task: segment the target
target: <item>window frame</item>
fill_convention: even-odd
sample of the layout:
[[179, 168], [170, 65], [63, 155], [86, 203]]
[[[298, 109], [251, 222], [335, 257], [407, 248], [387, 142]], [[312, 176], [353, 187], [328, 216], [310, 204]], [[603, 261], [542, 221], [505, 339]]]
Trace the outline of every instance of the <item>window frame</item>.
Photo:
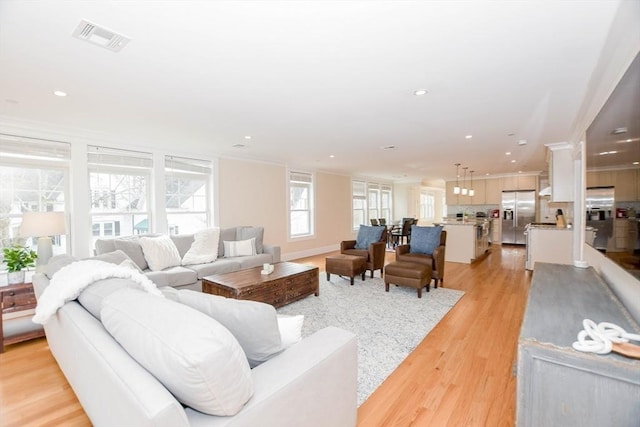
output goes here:
[[[210, 227], [212, 220], [212, 198], [213, 176], [214, 164], [209, 160], [205, 160], [172, 155], [164, 155], [164, 193], [161, 197], [165, 197], [165, 215], [167, 223], [167, 232], [170, 234], [179, 234], [181, 231], [179, 224], [172, 224], [170, 220], [171, 216], [204, 215], [204, 227]], [[199, 176], [205, 183], [203, 192], [205, 210], [172, 211], [166, 202], [166, 200], [169, 195], [167, 189], [168, 179], [175, 178], [192, 179]], [[168, 164], [173, 161], [175, 161], [175, 164]]]
[[[0, 133], [0, 167], [37, 171], [54, 171], [62, 173], [62, 187], [59, 191], [63, 196], [63, 201], [52, 200], [51, 205], [45, 204], [40, 200], [37, 207], [33, 212], [68, 212], [71, 201], [70, 185], [71, 149], [71, 143], [37, 138], [24, 137]], [[20, 212], [14, 212], [0, 213], [0, 218], [6, 218], [10, 222], [8, 236], [0, 236], [1, 246], [8, 246], [13, 243], [23, 244], [35, 249], [37, 242], [37, 238], [31, 236], [27, 237], [13, 235], [11, 229], [20, 228], [16, 220], [21, 220], [25, 210], [23, 205]], [[68, 230], [64, 235], [53, 236], [55, 253], [70, 253], [71, 245], [70, 234], [72, 230]], [[25, 189], [15, 189], [12, 182], [12, 191], [31, 191], [40, 192], [44, 191], [40, 186], [36, 189], [31, 190]], [[38, 175], [38, 185], [42, 184], [42, 175]], [[14, 201], [12, 197], [9, 206], [13, 205]], [[30, 244], [26, 243], [31, 239]], [[6, 181], [3, 186], [7, 186]]]
[[[371, 225], [371, 219], [377, 219], [384, 218], [390, 224], [393, 217], [393, 187], [391, 184], [379, 181], [371, 181], [359, 178], [352, 178], [351, 183], [351, 195], [352, 201], [351, 206], [352, 230], [357, 231], [361, 225]], [[363, 211], [363, 222], [357, 221], [359, 211]], [[373, 199], [372, 194], [375, 194], [375, 206], [371, 205]], [[358, 203], [363, 203], [363, 208], [356, 207]]]
[[[89, 145], [87, 149], [87, 167], [89, 198], [89, 234], [94, 246], [97, 239], [144, 234], [152, 232], [153, 212], [151, 202], [153, 187], [153, 156], [151, 152], [129, 150], [102, 146], [95, 146]], [[100, 186], [96, 188], [92, 187], [92, 174], [109, 175], [110, 179], [114, 176], [144, 177], [144, 210], [133, 209], [117, 209], [117, 205], [113, 207], [117, 200], [110, 198], [108, 211], [94, 211], [96, 207], [92, 196], [96, 193], [111, 194], [115, 191], [111, 187], [107, 190], [103, 190]], [[116, 164], [113, 160], [105, 164], [100, 162], [100, 155], [118, 157], [124, 161], [120, 164]], [[118, 228], [119, 234], [104, 235], [107, 223], [114, 224], [113, 231], [117, 230], [114, 223], [120, 223]], [[127, 232], [122, 223], [122, 217], [131, 216], [131, 233]], [[147, 230], [137, 233], [134, 227], [145, 219], [147, 220]], [[94, 236], [93, 224], [99, 224], [100, 236]], [[133, 202], [129, 199], [129, 205]]]
[[[289, 240], [297, 240], [315, 238], [315, 182], [316, 178], [314, 173], [297, 169], [287, 169], [287, 234]], [[293, 183], [297, 183], [296, 187], [300, 188], [304, 186], [308, 189], [308, 205], [306, 209], [294, 208], [292, 205], [292, 197]], [[308, 212], [308, 232], [293, 235], [292, 230], [292, 214], [295, 212]], [[302, 181], [293, 179], [296, 174], [300, 176], [305, 176], [310, 179], [306, 184]]]

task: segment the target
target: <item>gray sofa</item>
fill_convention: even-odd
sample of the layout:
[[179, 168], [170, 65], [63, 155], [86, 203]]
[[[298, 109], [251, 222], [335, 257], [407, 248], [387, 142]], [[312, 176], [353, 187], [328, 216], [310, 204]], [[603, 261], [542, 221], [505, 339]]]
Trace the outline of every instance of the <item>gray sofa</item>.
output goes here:
[[[45, 325], [47, 340], [51, 351], [94, 426], [131, 426], [178, 427], [182, 426], [271, 427], [340, 427], [355, 426], [357, 409], [356, 393], [357, 383], [357, 338], [352, 333], [333, 327], [323, 329], [276, 354], [258, 366], [248, 371], [253, 385], [253, 394], [236, 414], [225, 416], [208, 415], [184, 405], [148, 370], [136, 359], [110, 334], [108, 322], [103, 325], [107, 298], [123, 294], [118, 290], [107, 295], [100, 304], [102, 321], [80, 295], [79, 299], [66, 302]], [[172, 337], [185, 335], [179, 332], [184, 327], [185, 317], [183, 312], [176, 320], [166, 319], [158, 326], [166, 338], [167, 324]], [[39, 299], [50, 281], [46, 274], [36, 273], [32, 279]], [[149, 304], [132, 304], [127, 313], [145, 312]], [[151, 295], [167, 304], [181, 304]], [[189, 292], [164, 288], [166, 292]], [[125, 292], [143, 293], [126, 288]], [[137, 336], [150, 337], [155, 334], [151, 333]], [[100, 286], [96, 282], [87, 289]], [[197, 311], [193, 308], [180, 305], [188, 310]], [[126, 295], [128, 302], [136, 300]], [[152, 345], [151, 353], [158, 354]], [[145, 320], [147, 315], [138, 313]]]
[[[136, 263], [143, 273], [159, 287], [164, 286], [170, 286], [180, 289], [202, 290], [201, 279], [206, 276], [214, 274], [225, 273], [260, 266], [265, 263], [273, 263], [280, 262], [280, 247], [263, 244], [264, 227], [255, 227], [241, 226], [220, 229], [220, 235], [218, 247], [218, 258], [210, 263], [170, 267], [161, 271], [151, 271], [148, 267], [139, 239], [146, 236], [151, 237], [160, 236], [156, 234], [148, 234], [107, 239], [98, 239], [95, 243], [95, 254], [100, 256], [119, 250], [123, 252]], [[233, 257], [225, 257], [223, 241], [236, 241], [248, 239], [256, 237], [256, 255]], [[194, 241], [194, 234], [170, 235], [182, 259]]]

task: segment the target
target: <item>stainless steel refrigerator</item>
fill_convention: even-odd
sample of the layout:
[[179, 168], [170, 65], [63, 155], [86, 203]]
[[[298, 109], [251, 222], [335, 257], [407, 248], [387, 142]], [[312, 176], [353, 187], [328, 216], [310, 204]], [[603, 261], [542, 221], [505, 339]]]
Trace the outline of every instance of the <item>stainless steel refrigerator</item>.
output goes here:
[[524, 231], [526, 225], [535, 221], [535, 211], [536, 195], [535, 191], [502, 191], [502, 243], [511, 244], [526, 244]]

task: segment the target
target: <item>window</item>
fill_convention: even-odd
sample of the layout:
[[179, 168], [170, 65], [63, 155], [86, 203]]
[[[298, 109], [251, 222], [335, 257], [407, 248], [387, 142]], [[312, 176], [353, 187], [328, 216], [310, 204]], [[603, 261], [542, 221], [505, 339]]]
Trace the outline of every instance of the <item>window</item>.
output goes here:
[[352, 180], [352, 226], [354, 230], [357, 230], [361, 224], [370, 224], [370, 220], [383, 218], [390, 224], [392, 217], [392, 189], [391, 185], [357, 180]]
[[363, 181], [357, 181], [355, 179], [352, 183], [352, 226], [354, 230], [357, 230], [361, 224], [365, 224], [366, 220], [365, 203], [366, 205], [366, 183]]
[[[18, 237], [23, 212], [32, 212], [65, 211], [67, 200], [70, 145], [65, 143], [4, 135], [0, 135], [0, 205], [0, 245], [4, 247], [17, 243], [36, 248], [36, 236]], [[67, 243], [66, 236], [52, 236], [54, 254], [67, 252]]]
[[435, 220], [435, 196], [432, 192], [421, 191], [420, 196], [420, 219]]
[[152, 154], [148, 153], [94, 146], [88, 146], [88, 161], [91, 208], [92, 235], [93, 241], [100, 237], [111, 237], [141, 234], [149, 232], [149, 203], [148, 199], [150, 176], [152, 165]]
[[313, 188], [313, 175], [308, 173], [289, 171], [289, 209], [290, 217], [289, 219], [290, 237], [294, 238], [313, 235], [314, 232], [313, 227], [314, 220], [313, 215], [313, 201], [314, 197]]
[[391, 186], [382, 184], [380, 186], [380, 218], [385, 218], [388, 225], [391, 221], [392, 191]]
[[192, 233], [208, 227], [210, 220], [210, 184], [212, 177], [212, 171], [211, 162], [207, 161], [170, 156], [165, 156], [165, 192], [168, 227], [170, 234], [187, 233]]
[[373, 183], [368, 183], [368, 219], [378, 219], [379, 217], [380, 195], [379, 184]]

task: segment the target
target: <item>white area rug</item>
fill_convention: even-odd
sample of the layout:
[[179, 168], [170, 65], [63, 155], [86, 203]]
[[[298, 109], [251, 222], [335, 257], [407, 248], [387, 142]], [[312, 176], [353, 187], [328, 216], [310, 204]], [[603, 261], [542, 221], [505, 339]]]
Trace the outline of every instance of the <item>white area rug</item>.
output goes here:
[[358, 338], [358, 405], [362, 404], [367, 398], [393, 371], [457, 302], [465, 292], [440, 287], [427, 293], [424, 289], [422, 298], [418, 299], [416, 289], [391, 285], [389, 293], [385, 292], [383, 279], [367, 277], [364, 282], [357, 276], [354, 286], [350, 286], [349, 280], [331, 274], [331, 281], [327, 283], [325, 273], [321, 271], [320, 278], [320, 297], [311, 296], [278, 309], [279, 313], [292, 315], [299, 314], [305, 315], [302, 335], [305, 337], [327, 326], [336, 326], [350, 331], [356, 334]]

